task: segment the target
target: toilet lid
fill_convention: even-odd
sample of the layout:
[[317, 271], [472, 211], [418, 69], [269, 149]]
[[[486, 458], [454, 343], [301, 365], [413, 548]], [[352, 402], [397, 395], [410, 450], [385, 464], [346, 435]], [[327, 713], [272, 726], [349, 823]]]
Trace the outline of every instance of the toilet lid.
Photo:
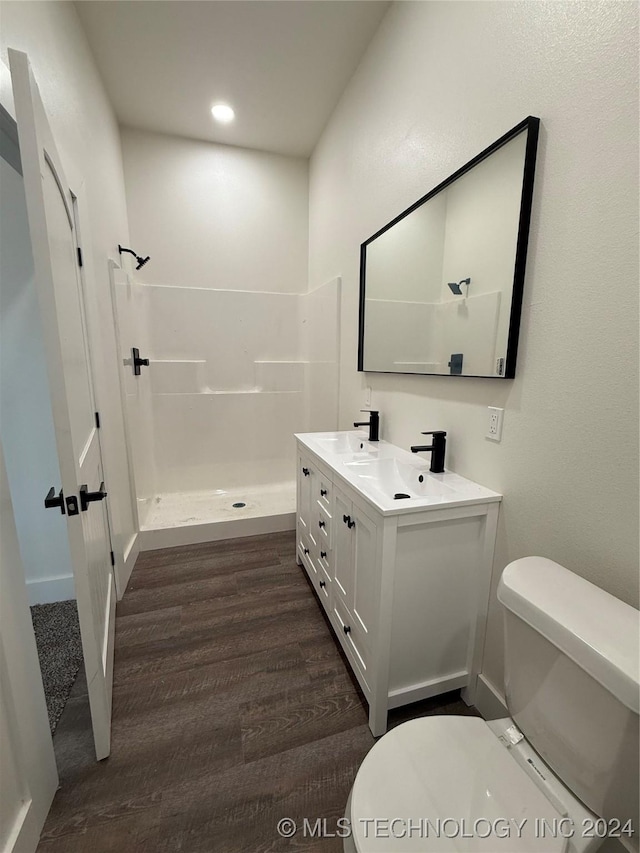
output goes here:
[[439, 716], [410, 721], [389, 732], [369, 751], [358, 772], [351, 795], [351, 830], [358, 853], [394, 853], [402, 851], [454, 851], [494, 853], [559, 853], [567, 848], [567, 842], [558, 827], [562, 816], [526, 773], [511, 757], [507, 748], [480, 718]]

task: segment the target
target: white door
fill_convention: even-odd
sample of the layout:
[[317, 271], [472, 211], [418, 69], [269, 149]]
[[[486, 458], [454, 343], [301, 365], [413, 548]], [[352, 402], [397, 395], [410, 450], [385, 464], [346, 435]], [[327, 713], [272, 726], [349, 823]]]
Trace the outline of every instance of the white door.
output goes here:
[[[110, 556], [111, 551], [105, 503], [99, 434], [96, 423], [91, 373], [71, 195], [55, 143], [26, 54], [10, 49], [9, 54], [30, 230], [49, 379], [53, 416], [61, 474], [62, 500], [68, 532], [97, 758], [101, 759], [109, 755], [115, 615], [115, 588]], [[60, 485], [54, 484], [56, 496]]]

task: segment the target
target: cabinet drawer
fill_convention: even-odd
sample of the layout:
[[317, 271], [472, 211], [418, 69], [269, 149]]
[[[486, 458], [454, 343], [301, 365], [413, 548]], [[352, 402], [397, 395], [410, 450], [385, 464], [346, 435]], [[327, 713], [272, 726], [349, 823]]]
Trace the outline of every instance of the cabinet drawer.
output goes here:
[[332, 517], [327, 508], [321, 502], [316, 502], [315, 524], [312, 524], [312, 530], [313, 536], [318, 545], [319, 549], [328, 552], [332, 546]]
[[325, 573], [320, 564], [317, 567], [317, 579], [314, 585], [318, 593], [318, 595], [328, 616], [331, 617], [330, 607], [331, 595], [331, 581]]
[[332, 578], [333, 556], [333, 552], [329, 550], [321, 548], [319, 554], [318, 561], [318, 565], [330, 582]]
[[369, 655], [366, 649], [367, 643], [356, 623], [342, 601], [334, 595], [332, 603], [332, 618], [337, 632], [341, 638], [346, 652], [351, 662], [357, 668], [369, 689]]
[[331, 512], [332, 506], [332, 502], [333, 488], [331, 480], [326, 477], [319, 471], [317, 478], [318, 483], [317, 490], [317, 500]]
[[298, 553], [307, 573], [312, 580], [317, 576], [318, 571], [312, 551], [311, 544], [305, 535], [299, 536], [297, 548]]

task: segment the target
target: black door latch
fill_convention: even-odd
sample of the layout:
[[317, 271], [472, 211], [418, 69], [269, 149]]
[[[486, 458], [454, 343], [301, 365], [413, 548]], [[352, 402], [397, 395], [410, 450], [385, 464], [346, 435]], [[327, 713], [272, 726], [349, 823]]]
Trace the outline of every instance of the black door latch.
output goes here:
[[56, 497], [54, 487], [51, 487], [46, 496], [44, 502], [45, 508], [60, 508], [61, 514], [65, 515], [65, 507], [63, 491], [61, 489]]
[[107, 496], [107, 492], [105, 490], [104, 480], [100, 485], [99, 490], [95, 492], [89, 492], [86, 484], [81, 485], [79, 490], [81, 510], [86, 511], [89, 503], [103, 500]]

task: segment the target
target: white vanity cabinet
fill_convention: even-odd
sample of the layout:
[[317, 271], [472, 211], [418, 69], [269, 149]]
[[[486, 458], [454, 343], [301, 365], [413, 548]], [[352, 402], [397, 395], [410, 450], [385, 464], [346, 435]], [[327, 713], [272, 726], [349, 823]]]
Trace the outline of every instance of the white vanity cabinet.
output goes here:
[[375, 736], [385, 733], [388, 709], [463, 687], [465, 700], [473, 702], [484, 636], [498, 509], [501, 496], [449, 472], [431, 478], [436, 496], [397, 500], [375, 491], [369, 471], [386, 458], [381, 468], [398, 465], [421, 479], [421, 489], [428, 469], [425, 463], [382, 441], [374, 454], [325, 452], [322, 440], [335, 446], [334, 437], [353, 433], [308, 434], [297, 437], [297, 561], [303, 566], [369, 703], [369, 724]]

